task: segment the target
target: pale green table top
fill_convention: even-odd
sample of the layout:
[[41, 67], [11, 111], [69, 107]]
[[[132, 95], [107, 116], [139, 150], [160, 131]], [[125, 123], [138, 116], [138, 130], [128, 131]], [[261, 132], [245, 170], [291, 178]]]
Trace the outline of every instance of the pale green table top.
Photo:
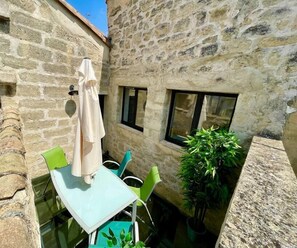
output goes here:
[[58, 194], [68, 210], [81, 227], [89, 234], [96, 230], [100, 226], [118, 213], [132, 203], [137, 200], [137, 197], [121, 179], [115, 175], [108, 169], [104, 166], [100, 166], [93, 182], [91, 185], [87, 185], [81, 177], [74, 177], [71, 173], [71, 165], [59, 169], [51, 170], [51, 175], [53, 183]]

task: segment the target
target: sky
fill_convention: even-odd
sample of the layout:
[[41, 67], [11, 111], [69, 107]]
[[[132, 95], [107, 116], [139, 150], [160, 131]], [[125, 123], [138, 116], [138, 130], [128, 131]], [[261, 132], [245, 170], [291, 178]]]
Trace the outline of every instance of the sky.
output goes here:
[[107, 13], [107, 6], [105, 2], [105, 0], [66, 0], [69, 4], [73, 6], [77, 11], [87, 19], [95, 26], [106, 36], [108, 35]]

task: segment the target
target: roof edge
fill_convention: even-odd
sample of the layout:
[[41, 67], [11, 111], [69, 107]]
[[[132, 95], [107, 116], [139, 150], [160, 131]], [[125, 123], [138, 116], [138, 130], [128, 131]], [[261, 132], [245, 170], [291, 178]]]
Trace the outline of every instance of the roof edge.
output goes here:
[[64, 7], [72, 14], [82, 22], [96, 35], [110, 48], [111, 48], [111, 44], [107, 37], [101, 32], [92, 24], [84, 17], [73, 7], [64, 0], [55, 0], [58, 2]]

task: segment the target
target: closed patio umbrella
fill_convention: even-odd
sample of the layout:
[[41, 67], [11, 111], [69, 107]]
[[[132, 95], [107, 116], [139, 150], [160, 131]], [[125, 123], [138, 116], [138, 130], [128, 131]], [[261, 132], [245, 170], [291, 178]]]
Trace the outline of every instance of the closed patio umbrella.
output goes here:
[[79, 68], [79, 78], [78, 85], [79, 99], [78, 120], [75, 141], [73, 154], [72, 175], [79, 177], [83, 177], [85, 182], [88, 184], [92, 184], [92, 179], [96, 173], [100, 165], [102, 165], [102, 161], [101, 138], [103, 138], [105, 134], [103, 123], [96, 86], [97, 82], [90, 58], [84, 58]]

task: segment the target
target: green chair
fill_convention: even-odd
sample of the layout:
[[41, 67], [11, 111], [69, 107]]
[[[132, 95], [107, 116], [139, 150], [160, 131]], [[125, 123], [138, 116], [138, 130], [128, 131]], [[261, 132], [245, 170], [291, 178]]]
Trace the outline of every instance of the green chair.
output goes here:
[[110, 169], [113, 173], [119, 177], [121, 177], [126, 168], [128, 164], [132, 159], [132, 155], [130, 150], [127, 150], [120, 164], [115, 161], [111, 160], [107, 160], [103, 162], [103, 165], [106, 165], [108, 163], [114, 164], [118, 166], [118, 168], [116, 169]]
[[[65, 154], [63, 150], [60, 146], [57, 146], [41, 154], [43, 157], [46, 163], [48, 168], [50, 171], [59, 168], [61, 168], [68, 165], [67, 158], [66, 160]], [[43, 196], [44, 196], [48, 186], [51, 179], [49, 178], [48, 182], [47, 183], [43, 192]]]
[[[155, 226], [150, 213], [147, 206], [147, 202], [149, 199], [156, 185], [161, 182], [160, 176], [159, 173], [158, 168], [155, 164], [150, 170], [144, 181], [136, 177], [132, 176], [128, 176], [123, 179], [123, 181], [125, 181], [129, 179], [135, 180], [143, 184], [139, 187], [129, 186], [131, 190], [135, 191], [134, 192], [138, 197], [137, 203], [137, 207], [141, 207], [144, 206], [152, 224]], [[127, 211], [124, 212], [127, 214]], [[129, 215], [131, 215], [130, 212]]]
[[42, 155], [44, 158], [49, 169], [50, 170], [61, 168], [68, 165], [67, 158], [66, 160], [65, 154], [63, 150], [60, 146], [57, 146], [43, 153], [42, 154]]
[[[49, 150], [48, 150], [41, 154], [45, 161], [48, 168], [50, 172], [55, 169], [61, 168], [68, 165], [68, 163], [63, 150], [60, 146], [57, 146], [53, 148]], [[45, 225], [40, 229], [41, 237], [42, 237], [47, 234], [46, 233], [50, 231], [54, 221], [56, 220], [56, 218], [60, 219], [60, 214], [63, 214], [65, 210], [65, 207], [60, 203], [60, 208], [56, 202], [56, 198], [57, 196], [54, 188], [53, 186], [52, 193], [53, 205], [51, 208], [51, 211], [50, 216], [52, 216], [52, 220]], [[58, 231], [59, 241], [63, 245], [61, 246], [66, 247], [66, 238], [62, 232]], [[43, 196], [45, 199], [46, 191], [51, 180], [50, 176], [45, 187], [43, 191]], [[41, 238], [41, 246], [44, 247], [43, 240], [43, 238]], [[71, 230], [69, 229], [68, 228], [67, 233]], [[56, 208], [53, 208], [53, 206], [56, 206]], [[60, 198], [58, 197], [59, 201], [60, 201]]]
[[104, 224], [98, 228], [97, 237], [94, 245], [89, 245], [89, 248], [102, 248], [109, 247], [107, 243], [109, 241], [108, 240], [103, 233], [110, 235], [109, 230], [110, 228], [114, 234], [114, 236], [117, 240], [117, 245], [111, 247], [122, 247], [121, 244], [121, 233], [124, 229], [126, 235], [129, 231], [132, 235], [132, 241], [135, 243], [139, 241], [139, 237], [138, 224], [136, 221], [134, 223], [130, 221], [109, 221]]

